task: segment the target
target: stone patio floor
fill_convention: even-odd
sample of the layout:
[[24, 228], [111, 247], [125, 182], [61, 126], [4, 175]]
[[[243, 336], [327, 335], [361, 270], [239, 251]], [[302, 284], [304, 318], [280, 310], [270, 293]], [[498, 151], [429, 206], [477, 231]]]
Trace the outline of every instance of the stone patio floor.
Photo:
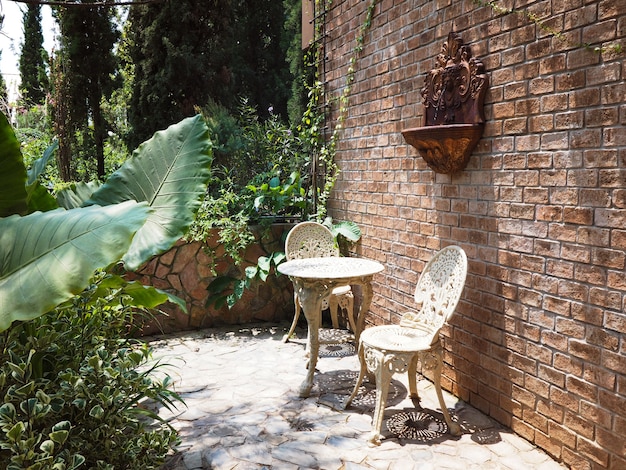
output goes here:
[[463, 435], [456, 437], [447, 434], [432, 383], [424, 378], [418, 381], [421, 401], [417, 407], [408, 396], [406, 374], [396, 374], [390, 388], [383, 430], [387, 437], [379, 447], [368, 447], [367, 440], [370, 430], [375, 400], [375, 388], [366, 380], [352, 406], [344, 410], [343, 404], [351, 392], [357, 375], [358, 363], [352, 343], [322, 345], [313, 391], [309, 399], [298, 398], [298, 388], [305, 376], [305, 329], [296, 330], [297, 338], [285, 344], [281, 340], [290, 325], [283, 323], [222, 327], [150, 338], [156, 357], [167, 363], [167, 372], [175, 381], [175, 389], [186, 402], [173, 412], [162, 409], [160, 415], [179, 431], [182, 442], [164, 466], [163, 470], [230, 469], [320, 469], [324, 470], [459, 469], [561, 470], [565, 468], [536, 447], [450, 394], [445, 394], [446, 402], [454, 417], [462, 425]]

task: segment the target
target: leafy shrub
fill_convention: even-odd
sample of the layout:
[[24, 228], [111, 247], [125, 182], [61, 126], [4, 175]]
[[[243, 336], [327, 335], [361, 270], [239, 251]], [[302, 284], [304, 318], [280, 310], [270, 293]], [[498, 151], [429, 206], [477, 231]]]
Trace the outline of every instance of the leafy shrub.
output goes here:
[[170, 407], [180, 398], [169, 389], [170, 377], [157, 379], [154, 374], [160, 365], [151, 364], [151, 350], [147, 345], [128, 338], [129, 327], [133, 322], [132, 300], [108, 285], [111, 277], [100, 275], [88, 289], [48, 314], [28, 322], [17, 323], [0, 335], [0, 394], [3, 404], [0, 409], [0, 469], [68, 469], [77, 468], [110, 469], [157, 469], [169, 450], [177, 441], [177, 432], [158, 420], [157, 416], [142, 404], [148, 399]]
[[[234, 116], [224, 108], [216, 104], [209, 104], [200, 110], [208, 126], [214, 154], [213, 168], [219, 168], [218, 173], [226, 173], [237, 189], [242, 189], [255, 180], [267, 181], [274, 176], [284, 179], [294, 171], [306, 176], [309, 172], [310, 162], [310, 152], [306, 151], [298, 132], [282, 121], [280, 117], [270, 111], [269, 119], [260, 119], [256, 109], [251, 107], [244, 98], [239, 107], [238, 114]], [[214, 181], [214, 185], [208, 189], [219, 188], [219, 181]]]
[[212, 231], [217, 229], [220, 243], [228, 257], [238, 265], [242, 263], [243, 252], [256, 239], [249, 225], [268, 225], [279, 219], [299, 220], [305, 218], [310, 210], [310, 182], [308, 177], [310, 160], [297, 133], [272, 112], [267, 120], [261, 120], [254, 109], [244, 99], [240, 105], [238, 115], [234, 116], [221, 106], [211, 103], [200, 110], [207, 125], [213, 148], [212, 176], [205, 198], [187, 235], [186, 240], [203, 241], [212, 236]]
[[133, 320], [133, 308], [153, 308], [170, 299], [184, 308], [184, 303], [163, 291], [96, 270], [112, 269], [121, 262], [127, 269], [136, 269], [151, 257], [170, 248], [186, 231], [206, 190], [211, 159], [207, 129], [200, 116], [187, 119], [160, 132], [140, 146], [130, 159], [103, 184], [84, 184], [65, 189], [68, 207], [63, 210], [38, 180], [53, 150], [49, 150], [26, 171], [20, 146], [6, 117], [0, 114], [0, 158], [6, 171], [0, 173], [0, 331], [0, 469], [60, 470], [77, 468], [104, 469], [156, 469], [178, 436], [144, 405], [148, 399], [170, 407], [180, 398], [168, 388], [170, 378], [155, 375], [160, 366], [151, 362], [151, 351], [146, 345], [127, 339]]

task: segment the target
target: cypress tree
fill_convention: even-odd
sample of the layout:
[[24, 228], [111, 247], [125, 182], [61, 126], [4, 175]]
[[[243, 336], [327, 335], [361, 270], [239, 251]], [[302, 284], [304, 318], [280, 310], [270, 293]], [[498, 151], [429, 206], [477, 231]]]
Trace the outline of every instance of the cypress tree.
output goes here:
[[195, 112], [194, 106], [204, 107], [208, 102], [215, 102], [234, 112], [243, 98], [247, 98], [249, 104], [257, 108], [261, 115], [269, 115], [269, 108], [286, 117], [292, 77], [286, 59], [286, 50], [294, 33], [283, 28], [288, 12], [280, 0], [178, 0], [151, 5], [131, 6], [128, 27], [129, 55], [134, 67], [134, 78], [129, 114], [129, 120], [132, 130], [128, 144], [131, 148], [149, 137], [157, 130], [165, 127]]
[[[8, 92], [7, 88], [6, 83], [3, 76], [0, 73], [0, 99], [3, 103], [8, 104]], [[1, 58], [2, 52], [0, 49], [0, 60]]]
[[[65, 91], [59, 99], [64, 99], [65, 103], [56, 103], [57, 108], [62, 107], [64, 112], [55, 114], [55, 119], [64, 119], [62, 126], [66, 131], [65, 137], [72, 140], [65, 143], [65, 148], [72, 148], [73, 158], [80, 153], [88, 165], [95, 160], [97, 177], [102, 178], [105, 172], [104, 161], [104, 142], [109, 129], [101, 107], [102, 98], [109, 97], [116, 86], [117, 60], [112, 50], [119, 36], [113, 20], [113, 10], [104, 6], [76, 7], [57, 7], [54, 13], [60, 26], [61, 36], [58, 60], [62, 61], [62, 74], [56, 86]], [[81, 3], [93, 3], [88, 0], [82, 0]], [[80, 142], [74, 139], [80, 133]]]
[[41, 5], [29, 4], [23, 15], [24, 37], [24, 41], [21, 52], [19, 63], [19, 69], [21, 80], [21, 89], [22, 99], [27, 106], [39, 104], [44, 104], [48, 88], [48, 79], [46, 69], [46, 60], [47, 54], [43, 46], [43, 35], [41, 25]]
[[132, 129], [129, 144], [130, 149], [149, 137], [157, 130], [162, 129], [194, 113], [194, 106], [204, 106], [211, 97], [219, 97], [218, 102], [227, 101], [232, 94], [232, 75], [230, 62], [236, 60], [229, 45], [234, 18], [230, 0], [176, 0], [178, 1], [131, 7], [128, 21], [129, 55], [134, 67], [134, 78], [128, 118]]

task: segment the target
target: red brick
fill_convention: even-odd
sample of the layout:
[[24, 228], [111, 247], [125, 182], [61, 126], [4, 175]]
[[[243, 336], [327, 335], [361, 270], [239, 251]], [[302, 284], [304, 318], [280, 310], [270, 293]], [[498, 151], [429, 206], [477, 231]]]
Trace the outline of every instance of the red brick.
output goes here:
[[575, 470], [592, 470], [592, 463], [584, 456], [583, 456], [576, 451], [564, 447], [562, 450], [562, 457], [563, 461], [570, 469]]
[[567, 425], [561, 425], [557, 423], [553, 422], [549, 422], [549, 428], [548, 433], [551, 438], [557, 441], [571, 449], [575, 449], [576, 445], [576, 433], [569, 429], [568, 429]]
[[555, 368], [569, 374], [576, 376], [581, 376], [583, 369], [582, 362], [567, 355], [562, 353], [555, 353], [554, 358], [554, 364], [553, 364]]
[[543, 379], [560, 388], [564, 387], [565, 379], [565, 374], [551, 367], [547, 366], [543, 364], [538, 364], [538, 377]]
[[588, 439], [593, 440], [595, 435], [595, 424], [594, 422], [581, 417], [578, 413], [571, 411], [573, 410], [566, 410], [564, 416], [563, 425], [573, 432], [577, 435], [585, 437]]
[[566, 409], [573, 410], [577, 410], [579, 406], [580, 399], [574, 395], [574, 394], [556, 387], [551, 387], [550, 398], [551, 402]]
[[601, 408], [594, 403], [587, 402], [585, 401], [581, 401], [580, 406], [580, 417], [594, 423], [599, 426], [603, 426], [607, 429], [611, 428], [612, 414], [606, 410]]
[[619, 111], [617, 107], [601, 107], [603, 108], [591, 109], [584, 109], [585, 117], [585, 122], [587, 127], [607, 126], [618, 122]]
[[583, 376], [583, 379], [589, 382], [598, 386], [610, 389], [614, 389], [616, 382], [616, 374], [608, 370], [603, 367], [591, 364], [586, 364]]
[[582, 437], [577, 437], [577, 450], [583, 455], [591, 458], [595, 462], [607, 468], [608, 458], [609, 460], [609, 454], [604, 450], [596, 443], [588, 440]]
[[573, 376], [566, 377], [566, 386], [569, 391], [576, 395], [588, 400], [593, 401], [597, 399], [598, 391], [597, 387], [585, 381]]

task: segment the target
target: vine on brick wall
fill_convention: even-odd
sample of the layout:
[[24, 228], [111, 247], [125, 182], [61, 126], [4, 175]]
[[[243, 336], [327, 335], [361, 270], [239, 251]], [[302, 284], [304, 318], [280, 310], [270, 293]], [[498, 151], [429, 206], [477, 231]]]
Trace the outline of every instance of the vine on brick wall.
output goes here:
[[495, 14], [502, 15], [515, 14], [524, 18], [536, 25], [539, 29], [561, 41], [575, 48], [582, 48], [599, 53], [611, 52], [619, 54], [624, 52], [624, 46], [619, 43], [611, 44], [607, 46], [594, 46], [588, 43], [573, 43], [569, 41], [563, 32], [549, 26], [536, 14], [526, 9], [507, 8], [500, 5], [497, 0], [473, 0], [476, 5], [483, 7], [487, 6], [491, 8]]
[[[321, 108], [319, 104], [323, 102], [324, 88], [319, 75], [321, 71], [317, 67], [314, 84], [309, 91], [309, 104], [303, 119], [304, 123], [308, 127], [309, 137], [312, 144], [316, 145], [320, 161], [324, 166], [326, 170], [324, 186], [318, 197], [318, 219], [322, 219], [326, 216], [327, 208], [327, 200], [340, 172], [339, 168], [335, 161], [336, 148], [348, 112], [349, 98], [355, 78], [357, 62], [363, 50], [366, 36], [370, 28], [378, 0], [370, 0], [363, 23], [360, 27], [355, 46], [352, 51], [345, 80], [345, 84], [340, 96], [332, 101], [339, 101], [339, 113], [337, 122], [328, 141], [324, 141], [322, 133], [325, 109]], [[309, 57], [309, 64], [318, 64], [321, 56], [321, 42]], [[316, 0], [316, 11], [327, 10], [332, 2], [331, 0]], [[320, 23], [316, 25], [315, 37], [319, 39], [322, 35]]]

